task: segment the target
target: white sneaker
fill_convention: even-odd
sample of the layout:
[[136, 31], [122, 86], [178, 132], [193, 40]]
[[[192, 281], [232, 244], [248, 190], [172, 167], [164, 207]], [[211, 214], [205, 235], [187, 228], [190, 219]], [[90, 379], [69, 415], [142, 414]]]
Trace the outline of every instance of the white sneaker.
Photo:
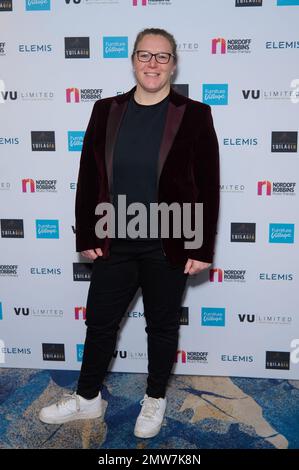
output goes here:
[[162, 424], [167, 402], [166, 398], [158, 398], [149, 397], [146, 393], [144, 397], [140, 403], [142, 407], [141, 411], [137, 419], [134, 430], [134, 436], [142, 438], [148, 438], [153, 437], [159, 433]]
[[97, 418], [101, 417], [102, 413], [101, 392], [99, 392], [98, 396], [93, 399], [88, 400], [75, 393], [71, 394], [64, 394], [62, 398], [56, 403], [46, 407], [42, 408], [39, 414], [39, 419], [43, 422], [49, 424], [62, 424], [73, 420]]

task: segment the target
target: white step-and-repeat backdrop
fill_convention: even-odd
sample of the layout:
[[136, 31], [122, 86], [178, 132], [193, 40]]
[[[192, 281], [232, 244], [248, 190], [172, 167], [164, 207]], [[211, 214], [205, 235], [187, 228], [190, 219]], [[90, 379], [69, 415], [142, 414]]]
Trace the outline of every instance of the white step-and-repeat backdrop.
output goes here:
[[[174, 81], [178, 91], [192, 98], [211, 105], [221, 150], [221, 210], [215, 262], [212, 270], [191, 279], [183, 301], [179, 347], [173, 373], [186, 374], [286, 378], [299, 379], [298, 240], [298, 219], [299, 31], [299, 0], [0, 0], [0, 196], [1, 200], [0, 273], [0, 362], [2, 367], [65, 369], [80, 369], [85, 332], [84, 316], [91, 266], [75, 252], [74, 221], [74, 200], [82, 139], [95, 100], [125, 92], [134, 85], [130, 56], [136, 34], [145, 27], [163, 27], [175, 35], [179, 47], [179, 71]], [[142, 298], [138, 295], [126, 314], [111, 369], [115, 371], [147, 372], [147, 350]]]

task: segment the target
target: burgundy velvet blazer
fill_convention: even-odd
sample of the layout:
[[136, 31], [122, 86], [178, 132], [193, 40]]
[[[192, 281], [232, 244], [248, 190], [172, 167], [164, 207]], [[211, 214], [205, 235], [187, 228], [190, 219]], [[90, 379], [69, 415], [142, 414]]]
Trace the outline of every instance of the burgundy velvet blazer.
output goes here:
[[[203, 243], [200, 249], [184, 249], [184, 238], [176, 238], [162, 239], [163, 250], [170, 263], [175, 265], [185, 263], [188, 258], [206, 262], [213, 262], [215, 238], [219, 207], [219, 160], [218, 143], [213, 124], [210, 106], [190, 99], [179, 94], [171, 89], [166, 121], [159, 154], [157, 175], [158, 203], [165, 203], [203, 202]], [[126, 94], [98, 100], [94, 105], [84, 139], [78, 178], [75, 208], [76, 222], [75, 226], [76, 238], [76, 251], [80, 252], [88, 249], [101, 248], [105, 258], [109, 256], [109, 247], [111, 242], [109, 238], [101, 239], [96, 236], [95, 225], [101, 216], [95, 215], [95, 206], [101, 202], [111, 202], [111, 189], [114, 147], [119, 127], [131, 96], [137, 87], [135, 87]]]

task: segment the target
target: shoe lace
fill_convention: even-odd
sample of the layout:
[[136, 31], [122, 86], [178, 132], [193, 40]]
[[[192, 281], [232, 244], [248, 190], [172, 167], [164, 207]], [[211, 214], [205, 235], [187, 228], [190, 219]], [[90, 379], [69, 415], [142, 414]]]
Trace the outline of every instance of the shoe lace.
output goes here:
[[141, 414], [145, 417], [152, 418], [160, 406], [159, 401], [160, 400], [152, 397], [146, 397], [142, 399], [140, 403], [142, 406]]
[[65, 405], [65, 404], [71, 400], [76, 400], [76, 410], [79, 411], [80, 411], [80, 404], [78, 395], [75, 392], [71, 394], [69, 393], [65, 393], [57, 403], [56, 405], [57, 407]]

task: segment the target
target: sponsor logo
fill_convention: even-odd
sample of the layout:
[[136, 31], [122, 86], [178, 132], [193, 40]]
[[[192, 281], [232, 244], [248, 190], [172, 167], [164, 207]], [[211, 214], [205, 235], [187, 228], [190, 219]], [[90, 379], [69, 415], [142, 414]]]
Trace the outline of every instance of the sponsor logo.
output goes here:
[[55, 132], [53, 131], [31, 131], [31, 141], [32, 151], [54, 151], [56, 150], [55, 145]]
[[64, 344], [44, 343], [42, 343], [42, 347], [43, 359], [45, 361], [65, 361], [65, 348]]
[[92, 266], [93, 263], [88, 262], [84, 263], [80, 263], [76, 262], [77, 263], [73, 263], [73, 281], [85, 281], [90, 282], [91, 278]]
[[77, 151], [81, 152], [82, 151], [83, 143], [85, 132], [83, 131], [68, 131], [68, 150], [71, 151]]
[[299, 6], [299, 0], [277, 0], [277, 6]]
[[256, 138], [224, 138], [223, 141], [223, 145], [228, 146], [235, 146], [239, 147], [241, 146], [245, 147], [249, 147], [258, 145], [258, 139]]
[[13, 4], [12, 0], [1, 0], [0, 3], [0, 12], [5, 12], [12, 11], [13, 9]]
[[221, 357], [221, 361], [224, 362], [233, 362], [246, 363], [250, 363], [254, 362], [254, 356], [250, 355], [232, 355], [234, 354], [228, 355], [222, 354]]
[[187, 363], [208, 364], [208, 352], [191, 351], [179, 350], [178, 350], [176, 354], [176, 357], [175, 362], [177, 363], [179, 362], [183, 364]]
[[289, 370], [290, 368], [290, 352], [272, 351], [266, 351], [266, 366], [265, 364], [266, 369], [283, 370]]
[[0, 90], [0, 103], [3, 103], [8, 101], [16, 101], [18, 97], [18, 95], [17, 91], [10, 91], [4, 90], [6, 91]]
[[183, 307], [183, 305], [180, 309], [180, 325], [185, 325], [185, 326], [189, 325], [189, 308], [187, 307]]
[[262, 6], [262, 4], [263, 0], [236, 0], [235, 3], [235, 7], [251, 7]]
[[201, 325], [204, 326], [209, 326], [224, 327], [225, 325], [225, 308], [220, 308], [202, 307], [201, 312]]
[[49, 44], [20, 44], [18, 47], [19, 52], [22, 53], [42, 53], [53, 52], [53, 45]]
[[37, 308], [37, 309], [25, 307], [15, 307], [14, 310], [15, 315], [19, 317], [22, 316], [28, 317], [29, 316], [37, 317], [50, 318], [62, 318], [63, 316], [63, 310], [54, 308], [55, 309], [43, 308]]
[[297, 41], [267, 41], [265, 45], [266, 49], [275, 49], [273, 50], [282, 49], [298, 49], [299, 47], [299, 40], [295, 40]]
[[32, 353], [31, 348], [29, 347], [24, 347], [16, 346], [6, 347], [4, 343], [2, 341], [2, 348], [1, 345], [1, 340], [0, 343], [0, 363], [1, 361], [1, 354], [3, 359], [5, 356], [6, 355], [31, 355]]
[[231, 242], [244, 242], [254, 243], [256, 240], [256, 224], [254, 223], [231, 223]]
[[0, 264], [0, 276], [7, 277], [18, 277], [18, 270], [19, 266], [17, 265]]
[[293, 244], [294, 242], [294, 224], [271, 223], [269, 226], [269, 243], [284, 243]]
[[103, 37], [103, 57], [106, 58], [128, 58], [128, 37]]
[[284, 315], [277, 315], [269, 314], [265, 315], [251, 314], [238, 314], [238, 316], [240, 323], [251, 323], [267, 325], [291, 325], [292, 323], [292, 317]]
[[216, 282], [220, 283], [225, 282], [245, 282], [246, 270], [228, 269], [212, 268], [209, 272], [209, 278], [210, 282]]
[[250, 46], [252, 40], [248, 38], [244, 39], [226, 39], [218, 37], [213, 39], [212, 40], [211, 53], [214, 54], [221, 53], [219, 54], [234, 53], [251, 53]]
[[89, 102], [98, 100], [102, 98], [102, 95], [103, 89], [80, 89], [74, 87], [66, 89], [66, 102], [69, 103]]
[[25, 178], [27, 179], [22, 179], [22, 192], [26, 192], [25, 193], [29, 192], [33, 193], [38, 192], [57, 192], [56, 186], [57, 184], [57, 180], [34, 180], [30, 178]]
[[30, 269], [30, 273], [31, 275], [50, 276], [58, 276], [62, 274], [62, 269], [58, 267], [52, 267], [54, 268], [46, 267], [31, 267]]
[[290, 89], [282, 90], [284, 89], [268, 90], [254, 89], [256, 90], [242, 90], [242, 95], [245, 100], [251, 99], [256, 100], [262, 99], [268, 101], [274, 101], [279, 102], [286, 100], [290, 100], [291, 98], [296, 99], [299, 95], [298, 89], [294, 90]]
[[75, 320], [79, 320], [81, 319], [85, 321], [86, 319], [86, 307], [76, 307], [75, 306], [74, 311]]
[[65, 40], [65, 57], [66, 59], [70, 59], [75, 58], [75, 59], [86, 58], [90, 58], [90, 41], [89, 37], [65, 37], [64, 42]]
[[4, 238], [24, 238], [24, 234], [23, 219], [1, 219], [1, 237]]
[[265, 181], [259, 181], [257, 184], [257, 194], [260, 196], [264, 195], [268, 196], [275, 195], [295, 195], [295, 191], [296, 183], [294, 182], [271, 182], [267, 180], [263, 180]]
[[297, 150], [298, 132], [294, 131], [273, 131], [272, 133], [271, 148], [271, 152], [272, 152], [287, 153], [285, 152], [293, 153], [297, 152]]
[[202, 101], [207, 104], [212, 105], [228, 105], [228, 84], [203, 84], [202, 93]]
[[76, 346], [77, 360], [78, 362], [82, 362], [83, 358], [84, 348], [84, 344], [77, 344]]
[[58, 220], [36, 220], [36, 236], [37, 238], [46, 239], [58, 239], [59, 237], [59, 224]]
[[276, 281], [274, 282], [281, 281], [293, 281], [294, 279], [294, 274], [290, 273], [260, 273], [259, 275], [259, 279], [265, 281]]
[[26, 11], [36, 11], [43, 10], [43, 11], [52, 9], [51, 8], [51, 0], [26, 0]]

